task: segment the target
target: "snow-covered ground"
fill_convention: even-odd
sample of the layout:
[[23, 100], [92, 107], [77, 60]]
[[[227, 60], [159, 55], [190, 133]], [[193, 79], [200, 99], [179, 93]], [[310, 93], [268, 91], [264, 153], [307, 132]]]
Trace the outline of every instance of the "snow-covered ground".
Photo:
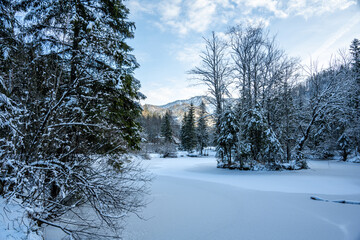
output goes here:
[[142, 214], [144, 220], [138, 219], [135, 215], [130, 217], [124, 239], [150, 240], [188, 240], [249, 239], [253, 240], [260, 239], [337, 239], [347, 239], [356, 240], [360, 239], [360, 205], [318, 201], [311, 200], [310, 196], [314, 196], [330, 200], [343, 200], [360, 201], [360, 164], [334, 161], [309, 161], [311, 169], [298, 171], [266, 172], [249, 172], [221, 169], [216, 169], [216, 161], [214, 157], [198, 158], [183, 157], [168, 159], [155, 157], [148, 161], [150, 171], [156, 175], [151, 187], [152, 193], [149, 197], [149, 204]]
[[[243, 240], [270, 239], [293, 239], [360, 240], [360, 204], [345, 204], [330, 202], [335, 200], [346, 200], [352, 202], [360, 202], [360, 163], [345, 163], [337, 161], [308, 161], [311, 169], [298, 171], [266, 172], [256, 172], [221, 169], [217, 169], [214, 156], [197, 158], [191, 157], [184, 157], [164, 159], [154, 155], [152, 159], [145, 162], [155, 177], [151, 187], [152, 193], [148, 196], [149, 204], [142, 214], [144, 221], [135, 216], [130, 216], [124, 236], [124, 240], [218, 240], [239, 239]], [[23, 211], [15, 205], [9, 205], [5, 207], [4, 200], [0, 198], [0, 239], [17, 239], [26, 238], [27, 219], [23, 217]], [[45, 239], [60, 239], [64, 234], [45, 234]], [[311, 195], [329, 201], [329, 202], [310, 200]]]
[[34, 232], [28, 231], [29, 227], [30, 221], [26, 216], [23, 209], [15, 202], [7, 204], [4, 199], [0, 195], [0, 240], [19, 240], [23, 239], [32, 240], [40, 240], [43, 238]]

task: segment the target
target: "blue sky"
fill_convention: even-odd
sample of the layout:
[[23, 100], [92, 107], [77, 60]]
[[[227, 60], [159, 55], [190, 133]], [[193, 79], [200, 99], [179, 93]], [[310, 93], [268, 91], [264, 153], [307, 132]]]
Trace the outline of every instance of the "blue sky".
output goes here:
[[141, 67], [135, 71], [135, 75], [141, 82], [142, 86], [141, 91], [148, 97], [143, 103], [161, 105], [172, 101], [205, 94], [207, 90], [202, 86], [195, 86], [187, 72], [200, 63], [199, 53], [204, 49], [204, 42], [202, 37], [208, 37], [214, 31], [222, 36], [227, 32], [228, 28], [241, 23], [252, 24], [263, 22], [272, 35], [276, 34], [278, 44], [288, 55], [301, 58], [303, 64], [309, 64], [311, 60], [317, 60], [319, 66], [326, 66], [331, 56], [337, 53], [339, 49], [348, 49], [351, 42], [354, 38], [360, 38], [360, 0], [291, 0], [287, 1], [277, 0], [130, 0], [125, 2], [130, 9], [130, 20], [135, 21], [136, 26], [135, 39], [128, 41], [134, 49], [134, 53]]

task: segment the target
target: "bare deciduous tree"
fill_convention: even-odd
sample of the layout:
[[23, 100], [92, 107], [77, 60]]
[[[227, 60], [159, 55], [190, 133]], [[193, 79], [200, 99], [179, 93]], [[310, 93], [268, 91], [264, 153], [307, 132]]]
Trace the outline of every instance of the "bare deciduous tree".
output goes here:
[[205, 84], [208, 88], [208, 92], [211, 97], [211, 102], [214, 106], [216, 110], [216, 123], [219, 128], [219, 118], [223, 111], [224, 107], [225, 98], [230, 95], [228, 87], [231, 83], [230, 75], [231, 71], [226, 55], [227, 44], [221, 40], [219, 38], [213, 31], [212, 36], [208, 39], [204, 38], [206, 46], [206, 50], [202, 52], [201, 57], [202, 61], [201, 66], [193, 68], [189, 73], [194, 76], [194, 79], [198, 81], [199, 84]]

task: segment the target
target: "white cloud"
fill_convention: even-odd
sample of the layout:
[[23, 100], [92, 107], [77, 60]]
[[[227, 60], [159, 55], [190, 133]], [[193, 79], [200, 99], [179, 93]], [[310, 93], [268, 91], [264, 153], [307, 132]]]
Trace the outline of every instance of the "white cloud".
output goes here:
[[230, 42], [231, 38], [230, 35], [224, 32], [216, 32], [216, 36], [222, 41], [226, 42]]
[[173, 101], [183, 99], [187, 99], [196, 96], [203, 95], [207, 92], [206, 91], [203, 86], [190, 86], [192, 87], [187, 86], [185, 81], [183, 80], [181, 81], [177, 80], [177, 82], [181, 82], [185, 84], [178, 84], [175, 86], [166, 87], [166, 86], [158, 88], [155, 90], [146, 90], [148, 91], [143, 90], [145, 95], [147, 96], [145, 102], [149, 104], [160, 105], [166, 104]]
[[180, 47], [176, 47], [175, 52], [176, 52], [175, 55], [176, 59], [183, 63], [184, 63], [191, 67], [198, 66], [201, 61], [201, 59], [200, 55], [202, 50], [204, 50], [204, 43], [202, 42], [200, 43], [192, 44], [188, 44], [179, 48]]
[[[199, 66], [201, 62], [200, 53], [204, 48], [204, 44], [198, 33], [204, 36], [209, 36], [210, 30], [221, 31], [226, 31], [228, 27], [233, 26], [238, 23], [251, 24], [257, 24], [261, 21], [266, 26], [270, 25], [271, 21], [276, 18], [285, 18], [293, 16], [300, 16], [304, 18], [308, 18], [353, 7], [357, 3], [353, 0], [243, 0], [132, 0], [128, 1], [131, 8], [131, 13], [137, 12], [148, 16], [152, 24], [156, 24], [161, 29], [166, 32], [170, 31], [183, 37], [174, 40], [173, 36], [167, 36], [166, 41], [159, 43], [166, 46], [166, 48], [161, 48], [161, 51], [171, 51], [166, 54], [167, 59], [164, 61], [174, 61], [174, 57], [177, 64], [175, 70], [166, 76], [161, 75], [160, 80], [149, 77], [144, 78], [153, 83], [158, 82], [158, 86], [150, 86], [143, 90], [144, 94], [148, 97], [145, 102], [159, 105], [164, 104], [177, 99], [185, 99], [197, 95], [201, 95], [205, 93], [206, 89], [195, 87], [188, 87], [191, 82], [185, 80], [191, 76], [184, 74], [195, 66]], [[317, 58], [333, 51], [337, 49], [342, 39], [342, 36], [348, 35], [360, 22], [360, 18], [358, 14], [354, 19], [349, 19], [348, 24], [340, 30], [335, 29], [333, 34], [330, 38], [326, 38], [321, 46], [315, 52], [314, 49], [316, 42], [309, 41], [313, 57]], [[146, 61], [150, 56], [137, 54], [140, 63], [152, 64]], [[228, 37], [223, 33], [217, 32], [218, 36], [223, 39]], [[194, 41], [195, 36], [199, 43], [189, 43], [188, 40]], [[308, 28], [316, 28], [319, 26], [312, 26], [310, 24]], [[306, 42], [307, 38], [298, 40]], [[306, 53], [306, 49], [301, 49], [301, 51]], [[167, 67], [166, 62], [163, 65]]]
[[179, 17], [181, 10], [181, 0], [174, 0], [170, 1], [164, 1], [159, 4], [159, 11], [161, 12], [162, 16], [162, 20], [166, 21], [170, 21]]
[[[360, 22], [360, 13], [357, 13], [350, 19], [349, 20], [346, 25], [345, 25], [337, 31], [331, 35], [332, 36], [326, 40], [320, 47], [320, 48], [315, 51], [312, 55], [312, 56], [320, 62], [325, 62], [329, 60], [331, 56], [334, 52], [334, 50], [337, 50], [339, 46], [336, 46], [336, 43], [347, 33], [352, 30], [355, 26], [359, 26]], [[306, 61], [310, 61], [309, 59]]]
[[190, 31], [201, 32], [207, 31], [211, 23], [215, 14], [216, 8], [216, 3], [210, 0], [184, 0], [186, 1], [179, 0], [171, 1], [163, 0], [158, 6], [158, 12], [160, 16], [160, 20], [159, 24], [163, 29], [167, 26], [174, 30], [181, 35], [184, 35], [190, 32]]
[[263, 25], [264, 27], [268, 27], [270, 24], [270, 19], [268, 18], [263, 17], [259, 16], [246, 16], [234, 22], [237, 24], [245, 24], [247, 26], [256, 26]]
[[272, 18], [286, 18], [292, 15], [299, 15], [308, 18], [315, 15], [321, 15], [327, 12], [333, 12], [337, 10], [344, 10], [357, 3], [355, 0], [292, 0], [288, 1], [284, 0], [199, 0], [183, 0], [169, 1], [165, 0], [168, 4], [161, 3], [160, 13], [162, 22], [159, 24], [172, 28], [180, 34], [185, 35], [192, 31], [202, 33], [208, 30], [212, 24], [218, 24], [220, 22], [224, 24], [240, 22], [243, 18], [252, 19], [256, 18], [255, 10], [264, 12], [261, 17], [250, 21], [259, 21], [259, 19], [267, 25]]
[[135, 15], [143, 13], [150, 14], [154, 14], [154, 6], [148, 3], [140, 1], [141, 0], [131, 0], [133, 1], [126, 2], [127, 7], [131, 10], [130, 11], [131, 15]]
[[216, 8], [216, 4], [214, 3], [210, 0], [196, 0], [193, 2], [189, 1], [187, 5], [189, 10], [188, 11], [187, 16], [188, 14], [188, 20], [186, 23], [190, 30], [193, 30], [199, 32], [203, 32], [208, 30], [208, 28], [213, 21], [214, 20]]
[[[321, 15], [328, 12], [332, 12], [346, 9], [356, 4], [356, 0], [259, 0], [160, 0], [155, 0], [151, 2], [147, 0], [133, 0], [128, 2], [132, 13], [145, 12], [143, 13], [158, 15], [158, 20], [156, 25], [164, 31], [170, 30], [180, 35], [185, 35], [192, 32], [203, 33], [211, 29], [220, 23], [230, 25], [245, 21], [242, 19], [251, 19], [252, 22], [261, 20], [265, 25], [269, 23], [272, 18], [285, 18], [296, 15], [308, 18], [317, 15]], [[259, 18], [259, 12], [261, 12], [261, 17]]]
[[321, 0], [290, 0], [287, 5], [287, 7], [286, 11], [288, 14], [299, 15], [304, 17], [307, 18], [317, 15], [321, 15], [328, 12], [333, 12], [339, 10], [343, 10], [348, 8], [353, 5], [356, 5], [356, 1], [352, 0], [329, 0], [325, 1]]
[[272, 0], [247, 0], [245, 4], [245, 5], [250, 7], [251, 9], [262, 8], [263, 8], [274, 14], [277, 17], [281, 18], [285, 18], [288, 16], [281, 8], [282, 3], [280, 1]]

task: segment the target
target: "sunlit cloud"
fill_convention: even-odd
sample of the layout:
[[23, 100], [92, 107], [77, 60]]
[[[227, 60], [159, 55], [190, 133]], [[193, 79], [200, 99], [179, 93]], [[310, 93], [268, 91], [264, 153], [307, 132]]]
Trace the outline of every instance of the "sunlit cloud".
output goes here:
[[195, 66], [200, 64], [201, 60], [200, 54], [202, 49], [204, 49], [204, 44], [202, 41], [201, 43], [189, 44], [184, 45], [186, 46], [176, 47], [175, 50], [175, 56], [177, 60], [190, 66]]
[[[334, 47], [337, 41], [341, 39], [345, 34], [352, 30], [355, 26], [359, 26], [360, 22], [360, 13], [355, 14], [351, 19], [349, 19], [348, 23], [341, 28], [337, 31], [332, 34], [330, 38], [329, 38], [313, 53], [311, 58], [315, 58], [318, 61], [325, 62], [320, 60], [330, 59], [329, 52], [330, 54], [338, 47]], [[306, 61], [310, 61], [309, 59]]]
[[[129, 2], [130, 7], [132, 12], [143, 12], [149, 14], [155, 14], [159, 16], [159, 21], [155, 24], [164, 31], [170, 30], [180, 35], [186, 35], [192, 32], [203, 33], [207, 31], [212, 27], [220, 23], [227, 24], [235, 24], [245, 21], [242, 19], [256, 19], [256, 11], [262, 12], [261, 21], [267, 24], [274, 18], [286, 18], [290, 16], [301, 16], [307, 19], [313, 16], [318, 16], [328, 12], [333, 12], [337, 10], [343, 10], [357, 4], [355, 0], [330, 0], [326, 1], [320, 0], [231, 0], [174, 0], [170, 1], [166, 0], [158, 1], [138, 0], [134, 0]], [[253, 22], [259, 20], [252, 20]]]
[[234, 22], [236, 24], [243, 24], [247, 26], [257, 26], [261, 25], [265, 27], [268, 27], [270, 24], [270, 19], [268, 18], [263, 17], [259, 16], [246, 16]]
[[155, 9], [153, 4], [149, 4], [148, 2], [141, 0], [132, 0], [127, 3], [127, 6], [130, 10], [131, 15], [136, 15], [144, 13], [149, 14], [155, 14]]
[[162, 14], [162, 16], [161, 16], [163, 21], [170, 21], [179, 17], [181, 12], [181, 0], [175, 0], [171, 1], [162, 1], [159, 5], [159, 9]]
[[[206, 91], [203, 86], [192, 86], [186, 85], [182, 86], [178, 85], [177, 86], [163, 87], [152, 90], [144, 90], [144, 94], [147, 96], [146, 103], [157, 105], [159, 105], [173, 101], [190, 98], [194, 96], [199, 96], [203, 95], [207, 92]], [[179, 80], [176, 82], [184, 82], [183, 80]]]
[[216, 8], [216, 3], [210, 0], [199, 0], [191, 1], [187, 0], [183, 1], [182, 0], [168, 1], [167, 0], [159, 3], [158, 8], [158, 12], [160, 16], [160, 22], [157, 23], [163, 29], [168, 27], [174, 31], [181, 35], [185, 35], [191, 31], [198, 32], [203, 32], [207, 30], [211, 22], [214, 17]]
[[248, 0], [244, 2], [246, 6], [250, 7], [250, 9], [256, 9], [261, 8], [265, 9], [271, 13], [276, 17], [283, 18], [285, 18], [289, 15], [282, 10], [282, 5], [281, 1], [271, 0]]
[[344, 10], [350, 7], [351, 6], [356, 5], [356, 1], [352, 0], [329, 0], [325, 1], [321, 0], [290, 0], [287, 5], [287, 9], [286, 10], [287, 14], [293, 15], [297, 15], [302, 16], [306, 19], [315, 15], [319, 16], [325, 13], [330, 12], [330, 13], [339, 10]]

